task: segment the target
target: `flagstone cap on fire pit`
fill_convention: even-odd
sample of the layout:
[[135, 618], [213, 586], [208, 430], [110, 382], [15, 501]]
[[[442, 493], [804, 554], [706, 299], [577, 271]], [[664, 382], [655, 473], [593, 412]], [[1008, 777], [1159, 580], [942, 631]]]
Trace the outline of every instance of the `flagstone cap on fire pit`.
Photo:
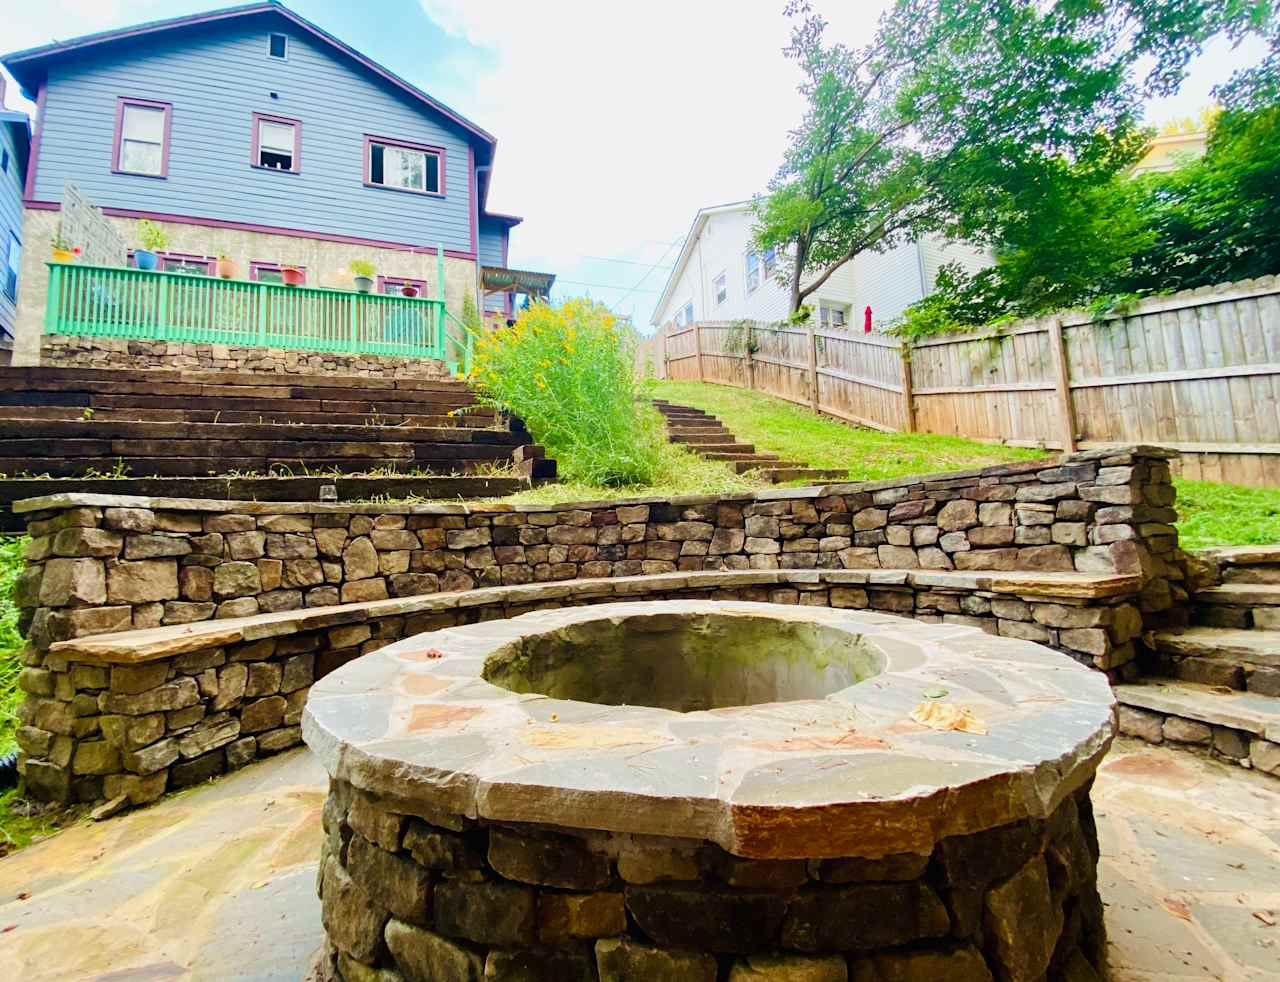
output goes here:
[[670, 601], [607, 604], [544, 611], [414, 636], [352, 661], [312, 687], [303, 722], [305, 739], [333, 776], [386, 799], [391, 810], [428, 818], [443, 813], [480, 819], [711, 840], [734, 854], [752, 858], [876, 857], [903, 852], [928, 852], [939, 839], [1051, 814], [1058, 802], [1090, 780], [1114, 733], [1114, 702], [1106, 677], [1036, 643], [994, 636], [965, 625], [920, 623], [875, 613], [745, 602]]

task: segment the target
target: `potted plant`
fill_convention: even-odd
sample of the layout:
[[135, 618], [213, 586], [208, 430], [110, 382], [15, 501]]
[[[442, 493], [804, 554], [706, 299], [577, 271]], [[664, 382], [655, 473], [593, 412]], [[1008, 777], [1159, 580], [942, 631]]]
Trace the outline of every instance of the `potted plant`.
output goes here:
[[141, 248], [135, 250], [134, 255], [137, 268], [141, 270], [157, 270], [159, 258], [158, 253], [164, 250], [167, 244], [167, 236], [163, 229], [149, 220], [144, 219], [138, 223], [138, 233]]
[[401, 285], [401, 294], [406, 297], [412, 298], [418, 296], [419, 290], [417, 286], [407, 282]]
[[228, 280], [236, 278], [238, 273], [237, 265], [231, 257], [225, 254], [219, 254], [216, 263], [216, 274], [219, 278]]
[[354, 278], [354, 284], [357, 291], [363, 294], [369, 294], [373, 291], [375, 268], [373, 264], [364, 260], [353, 260], [349, 265]]
[[284, 285], [297, 287], [303, 284], [303, 275], [302, 271], [299, 267], [291, 265], [281, 265], [282, 280]]
[[75, 261], [80, 252], [79, 247], [72, 247], [69, 242], [65, 240], [60, 232], [55, 234], [51, 241], [52, 258], [54, 262], [71, 263]]

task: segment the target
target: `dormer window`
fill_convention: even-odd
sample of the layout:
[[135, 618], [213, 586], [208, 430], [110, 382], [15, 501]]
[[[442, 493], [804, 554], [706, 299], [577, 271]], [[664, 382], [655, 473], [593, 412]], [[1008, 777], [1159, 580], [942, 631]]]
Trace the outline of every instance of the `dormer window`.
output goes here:
[[269, 57], [285, 60], [287, 59], [288, 39], [286, 35], [272, 32], [269, 36]]

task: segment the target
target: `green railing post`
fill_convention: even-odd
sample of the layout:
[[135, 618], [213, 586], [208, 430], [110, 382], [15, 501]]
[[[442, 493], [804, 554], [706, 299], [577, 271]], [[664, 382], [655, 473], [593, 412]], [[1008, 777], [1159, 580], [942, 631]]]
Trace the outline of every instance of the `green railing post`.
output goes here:
[[442, 242], [437, 242], [436, 271], [437, 284], [436, 297], [440, 305], [437, 323], [436, 342], [435, 347], [438, 358], [447, 360], [447, 343], [444, 312], [446, 307], [445, 265], [444, 247]]
[[45, 334], [57, 333], [61, 314], [61, 304], [63, 269], [60, 264], [49, 263], [49, 285], [46, 301]]

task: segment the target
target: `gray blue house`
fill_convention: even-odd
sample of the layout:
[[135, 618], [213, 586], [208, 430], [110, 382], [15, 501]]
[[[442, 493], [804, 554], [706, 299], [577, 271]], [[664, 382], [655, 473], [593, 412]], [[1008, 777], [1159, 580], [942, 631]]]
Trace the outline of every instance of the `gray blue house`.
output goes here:
[[0, 74], [0, 364], [7, 363], [10, 356], [15, 329], [17, 294], [23, 252], [22, 201], [30, 142], [30, 131], [27, 116], [23, 113], [5, 109], [5, 78]]
[[220, 256], [235, 261], [240, 279], [278, 282], [283, 266], [297, 267], [308, 286], [349, 286], [353, 259], [374, 264], [379, 292], [397, 292], [407, 284], [434, 296], [438, 251], [443, 253], [448, 308], [458, 315], [465, 295], [484, 295], [486, 307], [508, 308], [511, 297], [482, 286], [482, 267], [505, 268], [510, 230], [521, 219], [489, 212], [486, 206], [497, 140], [490, 133], [279, 3], [269, 0], [77, 38], [0, 57], [37, 109], [23, 189], [24, 224], [14, 361], [37, 362], [49, 279], [47, 262], [66, 183], [71, 183], [109, 218], [130, 247], [140, 246], [137, 223], [147, 218], [166, 233], [161, 270], [211, 276]]

